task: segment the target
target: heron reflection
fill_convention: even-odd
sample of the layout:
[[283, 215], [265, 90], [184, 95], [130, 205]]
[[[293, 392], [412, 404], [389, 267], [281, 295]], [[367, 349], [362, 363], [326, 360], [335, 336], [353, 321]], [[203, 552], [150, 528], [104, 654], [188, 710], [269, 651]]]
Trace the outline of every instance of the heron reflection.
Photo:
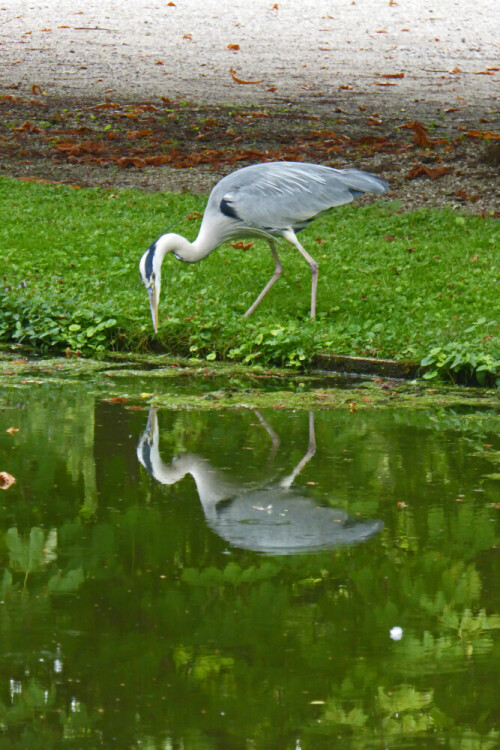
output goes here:
[[[257, 488], [246, 488], [229, 479], [202, 456], [194, 453], [183, 453], [167, 463], [162, 460], [159, 449], [159, 432], [157, 412], [153, 407], [149, 414], [146, 428], [138, 442], [137, 455], [140, 462], [151, 476], [161, 484], [172, 485], [191, 475], [194, 480], [207, 522], [211, 529], [233, 546], [273, 555], [288, 555], [319, 551], [363, 542], [371, 538], [383, 528], [383, 521], [369, 519], [361, 520], [352, 518], [345, 510], [321, 506], [305, 493], [305, 488], [296, 489], [292, 485], [297, 476], [314, 455], [316, 450], [313, 412], [309, 414], [309, 438], [307, 450], [292, 472], [278, 483], [264, 483]], [[274, 454], [279, 446], [279, 438], [260, 414], [256, 412], [257, 417], [271, 439]]]

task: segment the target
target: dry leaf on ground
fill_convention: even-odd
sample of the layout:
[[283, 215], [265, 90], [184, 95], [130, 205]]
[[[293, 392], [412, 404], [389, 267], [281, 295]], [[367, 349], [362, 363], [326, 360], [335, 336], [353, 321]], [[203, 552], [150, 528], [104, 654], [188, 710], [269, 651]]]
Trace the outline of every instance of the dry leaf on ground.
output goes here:
[[0, 472], [0, 489], [6, 490], [17, 481], [12, 475], [7, 472]]
[[413, 130], [414, 134], [413, 138], [416, 145], [426, 148], [434, 146], [434, 141], [430, 139], [428, 135], [427, 130], [423, 124], [419, 121], [415, 120], [406, 124], [402, 126], [403, 128]]
[[428, 167], [417, 162], [405, 175], [406, 179], [414, 179], [421, 176], [427, 176], [434, 180], [453, 171], [450, 167], [443, 166], [441, 167]]
[[230, 246], [236, 249], [247, 250], [249, 249], [253, 246], [254, 242], [250, 241], [251, 242], [245, 243], [246, 242], [240, 240], [232, 243], [229, 243]]
[[263, 79], [259, 80], [250, 81], [239, 78], [236, 74], [236, 70], [235, 70], [231, 68], [230, 70], [231, 76], [236, 83], [241, 84], [259, 84], [263, 82]]

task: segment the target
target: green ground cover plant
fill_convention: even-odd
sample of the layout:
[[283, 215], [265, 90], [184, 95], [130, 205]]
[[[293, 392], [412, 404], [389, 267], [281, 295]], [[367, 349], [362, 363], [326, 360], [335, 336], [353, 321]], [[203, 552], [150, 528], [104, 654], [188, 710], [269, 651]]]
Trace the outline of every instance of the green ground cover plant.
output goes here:
[[280, 255], [286, 272], [250, 319], [241, 316], [272, 274], [273, 262], [266, 243], [257, 241], [247, 251], [225, 245], [204, 261], [193, 265], [178, 263], [170, 256], [164, 263], [159, 333], [153, 335], [147, 296], [139, 281], [138, 262], [146, 247], [174, 220], [189, 215], [175, 230], [194, 240], [206, 200], [190, 194], [148, 194], [130, 190], [117, 192], [20, 181], [0, 178], [0, 340], [18, 342], [46, 351], [90, 353], [109, 350], [162, 351], [204, 360], [231, 360], [245, 363], [305, 366], [320, 352], [421, 361], [428, 379], [440, 377], [491, 384], [499, 372], [498, 222], [492, 217], [462, 215], [453, 210], [425, 209], [405, 214], [394, 201], [343, 206], [316, 220], [302, 235], [302, 241], [320, 265], [317, 320], [309, 320], [310, 270], [296, 251], [283, 243]]

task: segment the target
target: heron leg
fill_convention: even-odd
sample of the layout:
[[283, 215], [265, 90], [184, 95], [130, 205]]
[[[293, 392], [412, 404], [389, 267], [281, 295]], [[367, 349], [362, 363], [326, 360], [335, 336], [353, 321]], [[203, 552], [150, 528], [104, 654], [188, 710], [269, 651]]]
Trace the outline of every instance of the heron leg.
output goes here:
[[269, 244], [275, 263], [275, 269], [273, 275], [269, 281], [253, 303], [243, 316], [245, 317], [249, 317], [260, 303], [264, 297], [281, 275], [283, 271], [283, 267], [279, 259], [276, 249], [275, 244], [269, 240]]
[[280, 483], [280, 487], [286, 488], [290, 488], [297, 475], [301, 472], [304, 467], [311, 459], [315, 455], [316, 449], [315, 429], [314, 422], [314, 413], [309, 411], [309, 442], [307, 451], [301, 460], [290, 475], [284, 478]]
[[310, 268], [312, 277], [311, 292], [311, 310], [310, 314], [311, 318], [315, 318], [316, 312], [316, 297], [318, 277], [319, 270], [318, 263], [311, 257], [298, 240], [295, 233], [292, 229], [287, 229], [282, 232], [282, 236], [289, 242], [296, 247], [304, 258], [308, 263]]

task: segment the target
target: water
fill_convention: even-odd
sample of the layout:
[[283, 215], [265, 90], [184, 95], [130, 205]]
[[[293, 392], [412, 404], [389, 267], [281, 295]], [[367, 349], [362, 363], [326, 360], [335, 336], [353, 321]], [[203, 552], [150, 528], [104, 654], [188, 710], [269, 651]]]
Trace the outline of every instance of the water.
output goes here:
[[291, 412], [284, 410], [187, 411], [149, 410], [138, 400], [122, 404], [103, 400], [74, 385], [43, 385], [4, 392], [1, 409], [0, 470], [13, 474], [17, 483], [0, 494], [1, 543], [0, 578], [0, 748], [147, 748], [151, 750], [324, 750], [332, 748], [436, 748], [492, 750], [500, 747], [498, 685], [500, 661], [498, 422], [490, 411], [469, 409]]

